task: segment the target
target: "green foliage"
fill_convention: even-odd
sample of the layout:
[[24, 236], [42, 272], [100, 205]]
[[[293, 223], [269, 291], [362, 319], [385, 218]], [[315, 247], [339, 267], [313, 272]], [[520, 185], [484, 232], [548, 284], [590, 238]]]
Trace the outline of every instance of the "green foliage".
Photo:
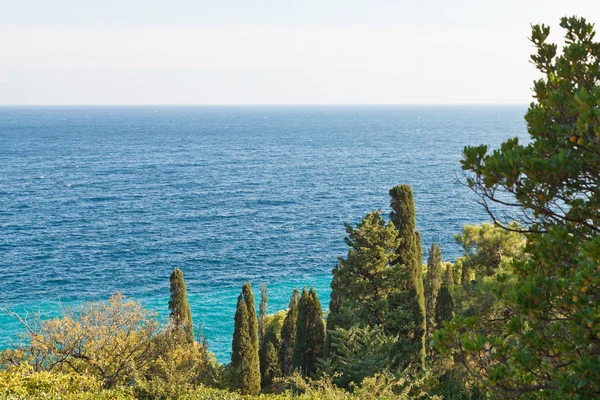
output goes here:
[[186, 286], [184, 280], [182, 271], [176, 267], [170, 277], [170, 299], [168, 305], [173, 323], [175, 327], [183, 329], [186, 333], [187, 340], [190, 342], [194, 342], [194, 330], [191, 310], [187, 298]]
[[[528, 242], [526, 250], [530, 258], [512, 262], [511, 271], [515, 276], [514, 283], [496, 294], [506, 311], [500, 329], [488, 330], [489, 322], [477, 317], [457, 318], [436, 335], [443, 351], [456, 346], [464, 356], [464, 365], [483, 379], [487, 386], [505, 396], [518, 396], [533, 392], [537, 397], [586, 399], [598, 397], [600, 392], [600, 270], [600, 196], [599, 190], [600, 152], [600, 43], [594, 41], [594, 26], [581, 18], [561, 18], [561, 27], [565, 29], [565, 46], [559, 56], [556, 45], [547, 43], [550, 29], [543, 25], [533, 26], [531, 40], [538, 50], [530, 59], [545, 76], [534, 83], [535, 103], [531, 104], [525, 118], [531, 138], [527, 144], [520, 144], [516, 138], [503, 143], [500, 149], [488, 154], [487, 146], [467, 147], [464, 151], [463, 168], [470, 174], [467, 182], [478, 195], [496, 223], [503, 224], [494, 209], [494, 203], [513, 205], [520, 214]], [[507, 277], [500, 273], [496, 279], [501, 284]]]
[[338, 328], [348, 329], [354, 325], [383, 327], [389, 311], [389, 296], [397, 290], [391, 278], [392, 271], [391, 264], [397, 257], [395, 251], [399, 244], [397, 237], [397, 232], [392, 223], [385, 223], [379, 210], [366, 215], [364, 219], [354, 228], [346, 224], [347, 236], [344, 241], [350, 247], [346, 258], [339, 258], [339, 263], [333, 270], [332, 289], [327, 326], [328, 332]]
[[203, 384], [215, 384], [218, 366], [213, 354], [209, 352], [206, 344], [194, 341], [189, 343], [186, 332], [179, 329], [167, 329], [155, 338], [156, 355], [149, 363], [143, 374], [139, 374], [136, 378], [137, 392], [149, 387], [181, 386]]
[[287, 310], [280, 310], [273, 314], [267, 314], [265, 318], [265, 330], [272, 329], [275, 333], [278, 338], [281, 338], [282, 333], [283, 324], [287, 315]]
[[422, 264], [422, 249], [420, 235], [416, 230], [416, 213], [411, 185], [399, 185], [392, 188], [389, 192], [391, 199], [390, 205], [392, 209], [390, 218], [398, 232], [399, 245], [396, 250], [397, 256], [394, 263], [403, 267], [403, 273], [396, 275], [395, 286], [401, 289], [390, 299], [390, 307], [393, 313], [390, 317], [391, 333], [399, 336], [398, 350], [402, 355], [403, 364], [424, 367], [425, 355], [426, 318]]
[[260, 358], [261, 382], [263, 388], [271, 386], [275, 378], [281, 377], [281, 369], [279, 355], [281, 344], [273, 327], [267, 328], [262, 340], [259, 354]]
[[306, 378], [297, 373], [276, 383], [287, 391], [282, 393], [293, 393], [293, 398], [304, 400], [312, 399], [317, 400], [377, 400], [381, 399], [412, 400], [424, 399], [441, 400], [438, 396], [429, 394], [431, 387], [431, 374], [426, 373], [415, 376], [408, 371], [404, 371], [397, 375], [389, 373], [376, 373], [364, 379], [360, 385], [352, 384], [350, 392], [340, 388], [334, 383], [334, 379], [326, 375], [317, 380]]
[[441, 374], [437, 379], [437, 384], [432, 389], [430, 393], [435, 395], [439, 395], [441, 398], [451, 400], [483, 400], [487, 398], [482, 394], [478, 386], [474, 386], [470, 388], [465, 387], [464, 382], [466, 380], [464, 376], [461, 376], [454, 371], [449, 371]]
[[442, 256], [440, 246], [434, 243], [433, 243], [430, 250], [427, 265], [428, 266], [425, 284], [426, 319], [426, 325], [427, 329], [426, 338], [428, 353], [432, 352], [430, 346], [431, 337], [435, 328], [435, 318], [438, 293], [442, 284]]
[[[520, 228], [519, 224], [515, 222], [511, 222], [508, 227], [510, 230], [504, 229], [489, 223], [484, 223], [480, 225], [464, 225], [462, 233], [455, 236], [456, 242], [462, 246], [464, 253], [464, 257], [461, 264], [463, 269], [463, 276], [473, 277], [477, 280], [486, 277], [495, 275], [496, 273], [505, 271], [507, 266], [515, 259], [520, 259], [524, 257], [525, 237], [519, 232]], [[463, 284], [470, 283], [470, 279], [466, 279]]]
[[445, 265], [445, 272], [443, 276], [443, 280], [445, 285], [449, 288], [453, 287], [454, 283], [454, 266], [451, 262], [447, 262]]
[[300, 299], [300, 294], [297, 288], [295, 288], [291, 297], [288, 310], [281, 329], [281, 339], [280, 362], [281, 369], [283, 377], [289, 375], [293, 369], [293, 354], [296, 341], [296, 331], [298, 315], [298, 307]]
[[380, 327], [367, 327], [361, 328], [356, 326], [347, 330], [340, 328], [330, 332], [330, 348], [328, 358], [320, 363], [320, 369], [330, 376], [334, 377], [333, 382], [340, 387], [349, 388], [351, 383], [360, 384], [364, 378], [371, 376], [375, 372], [389, 371], [396, 363], [393, 349], [397, 338], [386, 335]]
[[27, 332], [23, 339], [23, 343], [12, 349], [3, 351], [0, 356], [0, 364], [7, 369], [29, 364], [36, 371], [44, 371], [61, 372], [92, 376], [109, 388], [132, 381], [136, 376], [146, 371], [150, 361], [156, 357], [158, 350], [156, 343], [157, 336], [161, 331], [156, 315], [144, 309], [139, 303], [125, 298], [117, 292], [106, 302], [89, 302], [75, 308], [64, 308], [60, 317], [42, 321], [38, 320], [29, 321], [16, 316], [24, 325]]
[[323, 320], [323, 312], [315, 290], [312, 287], [308, 292], [304, 288], [298, 304], [298, 314], [296, 328], [296, 339], [293, 354], [293, 363], [294, 367], [299, 369], [304, 375], [309, 376], [316, 372], [317, 364], [317, 359], [323, 355], [323, 348], [325, 336], [325, 328]]
[[260, 290], [261, 294], [261, 300], [259, 308], [258, 326], [259, 342], [260, 343], [265, 333], [266, 325], [266, 321], [265, 321], [268, 310], [268, 289], [266, 284], [261, 284]]
[[[285, 386], [290, 389], [277, 394], [245, 395], [200, 385], [180, 384], [154, 382], [141, 386], [120, 387], [109, 390], [101, 389], [101, 384], [93, 379], [74, 374], [22, 371], [0, 372], [0, 400], [35, 400], [50, 399], [73, 400], [133, 400], [137, 399], [207, 400], [249, 400], [254, 399], [277, 400], [385, 400], [393, 399], [406, 400], [426, 397], [418, 394], [424, 393], [423, 379], [414, 380], [394, 377], [390, 375], [378, 375], [365, 379], [360, 387], [355, 387], [353, 393], [340, 389], [329, 380], [324, 379], [316, 381], [307, 380], [296, 374], [287, 382], [279, 382], [279, 386]], [[438, 398], [426, 396], [432, 399]]]
[[53, 373], [46, 371], [35, 371], [30, 365], [24, 364], [9, 371], [0, 371], [0, 398], [5, 396], [11, 398], [29, 398], [39, 396], [45, 396], [46, 398], [57, 397], [80, 392], [95, 391], [100, 391], [102, 387], [102, 382], [91, 376], [72, 373]]
[[258, 394], [260, 391], [260, 367], [258, 337], [258, 327], [254, 302], [254, 298], [252, 293], [250, 283], [245, 283], [242, 288], [242, 292], [238, 298], [234, 323], [234, 330], [232, 348], [231, 365], [237, 375], [236, 387], [244, 394]]
[[454, 315], [454, 304], [451, 293], [446, 285], [442, 285], [439, 289], [435, 312], [434, 325], [433, 329], [437, 329], [441, 328], [444, 321], [449, 321], [453, 319]]

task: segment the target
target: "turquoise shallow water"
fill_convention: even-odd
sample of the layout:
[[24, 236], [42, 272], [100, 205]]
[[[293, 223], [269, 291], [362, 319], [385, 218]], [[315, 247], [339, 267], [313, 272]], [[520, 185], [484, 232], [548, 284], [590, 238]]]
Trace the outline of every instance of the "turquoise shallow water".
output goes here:
[[[93, 299], [105, 299], [116, 290], [140, 300], [165, 316], [168, 296], [168, 277], [173, 267], [179, 266], [185, 274], [195, 321], [200, 323], [212, 349], [220, 361], [228, 361], [236, 297], [242, 282], [269, 283], [272, 311], [285, 307], [294, 286], [315, 285], [325, 309], [328, 304], [330, 273], [338, 257], [345, 254], [343, 222], [356, 223], [369, 211], [380, 208], [388, 212], [388, 189], [399, 182], [413, 184], [419, 225], [425, 249], [434, 241], [441, 243], [444, 259], [452, 259], [461, 253], [452, 236], [465, 224], [488, 219], [470, 192], [456, 182], [463, 145], [484, 143], [495, 147], [511, 136], [525, 137], [524, 106], [450, 106], [262, 107], [11, 107], [0, 109], [0, 305], [52, 315], [58, 308], [59, 299], [64, 304]], [[18, 323], [0, 314], [0, 345], [19, 331]]]

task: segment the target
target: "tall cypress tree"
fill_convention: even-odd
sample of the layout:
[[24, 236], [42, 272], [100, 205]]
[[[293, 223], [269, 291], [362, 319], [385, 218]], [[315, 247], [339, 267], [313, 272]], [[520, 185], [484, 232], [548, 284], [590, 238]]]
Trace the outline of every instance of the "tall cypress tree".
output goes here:
[[293, 355], [294, 367], [298, 368], [304, 375], [309, 376], [316, 372], [317, 364], [317, 358], [322, 356], [325, 336], [325, 328], [322, 316], [322, 309], [315, 290], [311, 288], [308, 293], [304, 287], [298, 306], [298, 315], [296, 333], [296, 342]]
[[250, 342], [248, 326], [248, 311], [243, 298], [243, 294], [240, 294], [237, 299], [236, 312], [234, 319], [234, 330], [232, 343], [231, 366], [235, 369], [239, 369], [242, 365], [242, 363], [250, 347]]
[[450, 321], [454, 316], [454, 305], [452, 297], [448, 287], [445, 284], [440, 287], [438, 294], [438, 297], [436, 305], [434, 321], [434, 329], [441, 329], [443, 321]]
[[[435, 312], [433, 334], [435, 338], [436, 334], [436, 330], [443, 328], [442, 322], [452, 320], [454, 316], [454, 303], [448, 286], [444, 283], [439, 289]], [[451, 370], [454, 365], [454, 359], [451, 355], [443, 357], [436, 362], [442, 369]], [[438, 336], [435, 340], [439, 340]]]
[[404, 364], [411, 364], [424, 367], [425, 355], [426, 318], [422, 266], [422, 249], [420, 235], [416, 230], [416, 213], [411, 185], [399, 185], [392, 188], [389, 192], [391, 199], [390, 203], [392, 210], [390, 218], [397, 230], [400, 241], [397, 251], [398, 256], [394, 263], [404, 266], [404, 274], [397, 275], [398, 285], [403, 289], [390, 301], [394, 314], [393, 319], [397, 321], [396, 332], [400, 337], [399, 348]]
[[442, 256], [439, 244], [433, 243], [429, 252], [427, 277], [425, 287], [426, 315], [426, 326], [427, 328], [426, 341], [428, 352], [431, 350], [431, 336], [435, 328], [435, 318], [436, 304], [438, 293], [442, 284]]
[[260, 350], [259, 354], [260, 358], [261, 384], [263, 388], [272, 385], [274, 379], [281, 376], [281, 368], [279, 358], [280, 342], [273, 327], [267, 327], [260, 343]]
[[168, 305], [170, 312], [170, 316], [175, 326], [184, 330], [186, 338], [190, 343], [194, 341], [194, 330], [191, 310], [187, 299], [186, 286], [184, 280], [182, 271], [176, 267], [170, 277], [170, 299]]
[[237, 385], [242, 394], [247, 394], [254, 395], [260, 393], [260, 367], [258, 337], [258, 327], [253, 295], [250, 284], [247, 283], [242, 286], [242, 292], [238, 298], [234, 326], [234, 332], [232, 346], [232, 352], [231, 365], [236, 370], [238, 378]]
[[263, 283], [260, 287], [261, 296], [261, 300], [259, 308], [258, 326], [259, 338], [259, 343], [262, 343], [262, 340], [265, 333], [265, 329], [266, 317], [268, 310], [268, 290], [267, 285]]
[[295, 288], [292, 294], [289, 305], [288, 311], [282, 325], [281, 332], [281, 338], [280, 361], [282, 375], [285, 376], [289, 375], [293, 369], [293, 354], [296, 341], [296, 327], [298, 316], [298, 307], [300, 299], [300, 294], [297, 288]]
[[446, 270], [444, 278], [444, 284], [448, 287], [446, 288], [451, 288], [454, 284], [454, 275], [453, 266], [451, 262], [447, 262], [446, 265]]

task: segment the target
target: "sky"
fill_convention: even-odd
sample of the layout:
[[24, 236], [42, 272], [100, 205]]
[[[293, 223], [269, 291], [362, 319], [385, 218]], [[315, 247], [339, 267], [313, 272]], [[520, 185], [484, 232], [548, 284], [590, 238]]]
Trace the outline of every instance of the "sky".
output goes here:
[[557, 25], [561, 16], [580, 15], [600, 25], [600, 1], [596, 0], [300, 0], [102, 0], [0, 0], [0, 105], [132, 105], [155, 104], [449, 104], [530, 103], [532, 81], [540, 76], [528, 59], [533, 49], [528, 40], [531, 23], [545, 23], [552, 27], [551, 39], [559, 43], [563, 32]]

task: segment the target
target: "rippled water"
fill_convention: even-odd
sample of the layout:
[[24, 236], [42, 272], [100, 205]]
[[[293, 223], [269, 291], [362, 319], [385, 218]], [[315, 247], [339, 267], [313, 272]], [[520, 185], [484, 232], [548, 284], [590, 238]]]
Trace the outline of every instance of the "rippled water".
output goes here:
[[[91, 299], [105, 299], [117, 289], [166, 315], [169, 275], [175, 265], [184, 271], [195, 321], [202, 324], [212, 350], [222, 362], [228, 360], [236, 297], [242, 282], [269, 283], [272, 311], [286, 307], [293, 286], [315, 285], [325, 309], [328, 305], [330, 270], [345, 252], [343, 222], [356, 223], [371, 209], [389, 210], [388, 188], [400, 183], [413, 184], [419, 225], [425, 249], [434, 241], [441, 243], [445, 260], [460, 254], [452, 236], [464, 225], [488, 219], [472, 194], [456, 182], [463, 145], [485, 143], [496, 147], [506, 138], [525, 135], [524, 106], [439, 106], [407, 107], [363, 107], [0, 107], [0, 305], [20, 310], [39, 310], [51, 316], [58, 308], [58, 299], [64, 304]], [[17, 323], [3, 314], [0, 318], [0, 345], [19, 330]]]

